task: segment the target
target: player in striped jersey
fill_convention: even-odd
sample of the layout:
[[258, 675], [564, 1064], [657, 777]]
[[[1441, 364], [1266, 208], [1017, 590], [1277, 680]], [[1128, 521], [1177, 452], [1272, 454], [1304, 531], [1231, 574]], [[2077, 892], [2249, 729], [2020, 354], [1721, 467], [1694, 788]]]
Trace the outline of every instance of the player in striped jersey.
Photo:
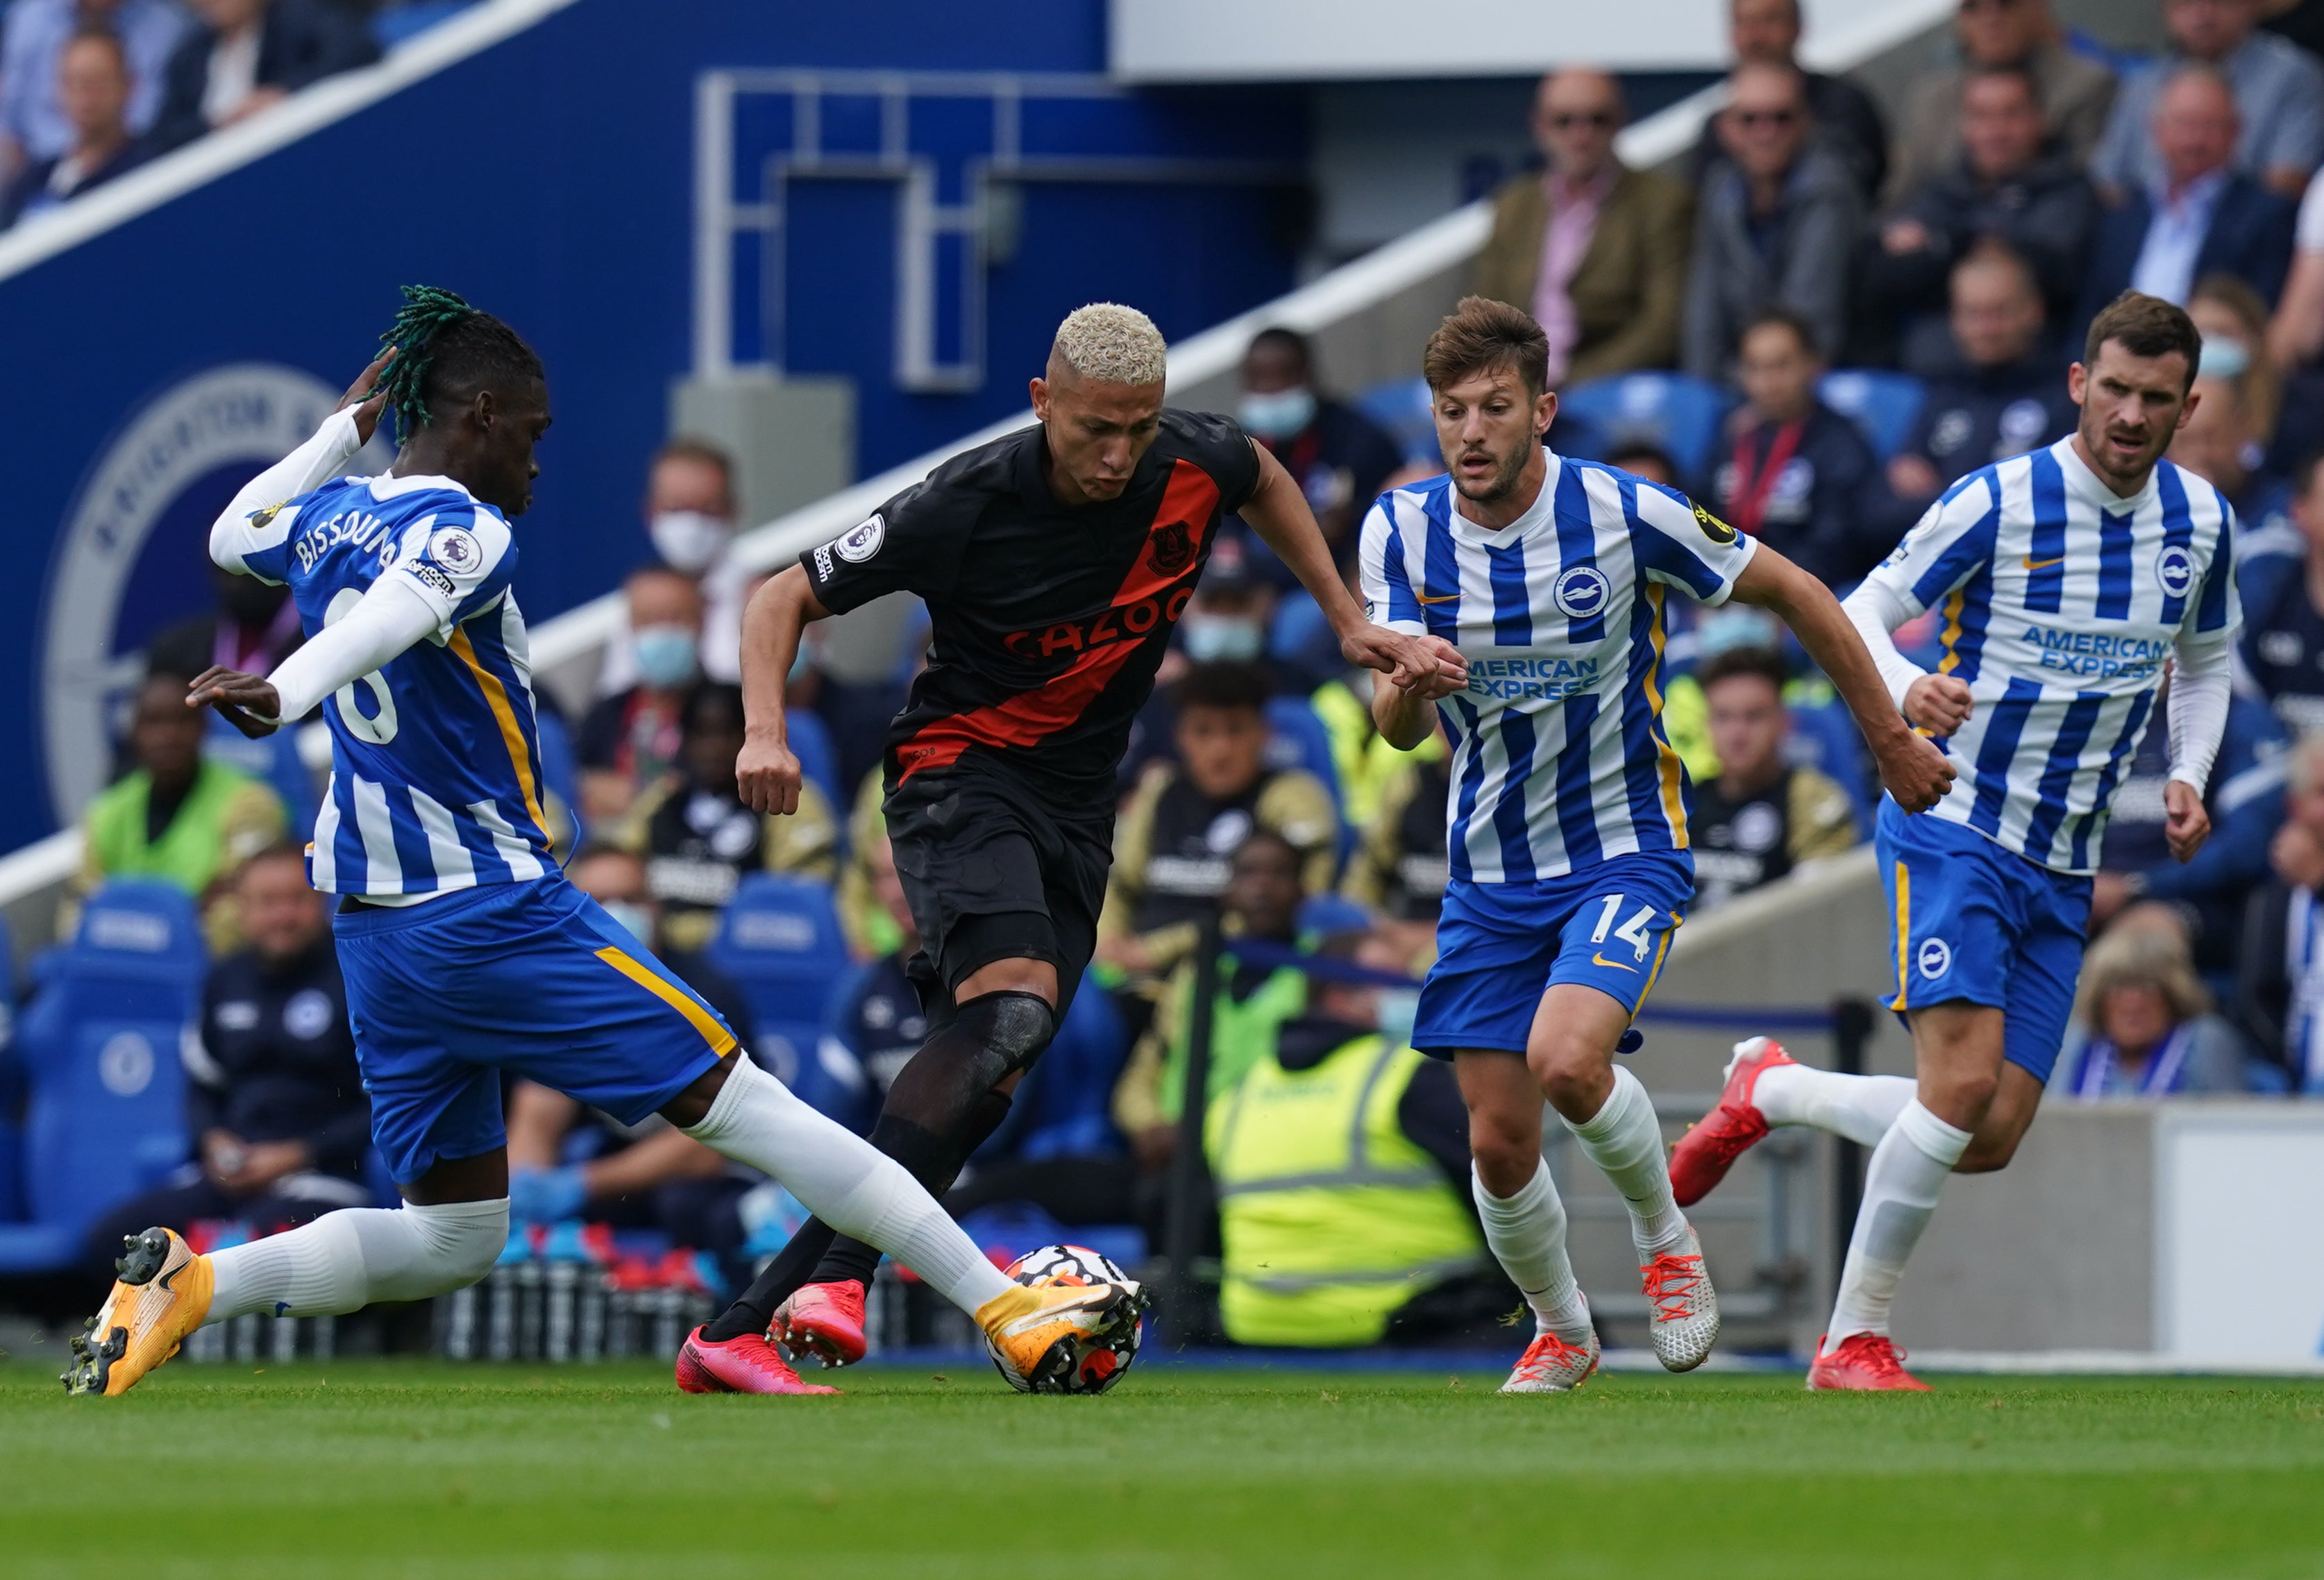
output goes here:
[[[1475, 1193], [1489, 1243], [1536, 1310], [1537, 1332], [1504, 1391], [1556, 1391], [1576, 1385], [1596, 1367], [1599, 1344], [1564, 1249], [1564, 1215], [1540, 1151], [1545, 1097], [1628, 1203], [1657, 1355], [1674, 1372], [1701, 1363], [1716, 1336], [1719, 1313], [1696, 1237], [1674, 1199], [1651, 1099], [1614, 1058], [1654, 981], [1694, 886], [1684, 818], [1685, 773], [1660, 724], [1665, 602], [1670, 589], [1711, 605], [1736, 596], [1782, 614], [1851, 705], [1892, 790], [1914, 810], [1935, 802], [1953, 778], [1941, 754], [1906, 728], [1838, 603], [1814, 578], [1674, 492], [1610, 467], [1553, 455], [1541, 443], [1555, 414], [1542, 329], [1518, 309], [1471, 297], [1431, 337], [1424, 361], [1448, 475], [1383, 496], [1364, 522], [1360, 562], [1372, 618], [1408, 634], [1442, 637], [1467, 660], [1467, 685], [1437, 705], [1452, 744], [1448, 842], [1451, 876], [1412, 1045], [1452, 1062], [1470, 1111]], [[1383, 736], [1408, 750], [1432, 727], [1419, 696], [1378, 688], [1372, 711]]]
[[[1930, 816], [1908, 818], [1884, 803], [1875, 841], [1895, 919], [1895, 1008], [1910, 1020], [1919, 1078], [1848, 1076], [1800, 1066], [1766, 1038], [1738, 1045], [1719, 1107], [1678, 1146], [1671, 1167], [1682, 1203], [1698, 1199], [1771, 1124], [1812, 1123], [1875, 1147], [1833, 1316], [1809, 1378], [1811, 1388], [1919, 1391], [1887, 1332], [1896, 1284], [1948, 1174], [2004, 1168], [2031, 1123], [2061, 1044], [2079, 974], [2095, 865], [2111, 802], [2153, 717], [2166, 660], [2171, 662], [2166, 839], [2179, 861], [2191, 860], [2210, 831], [2203, 797], [2228, 714], [2231, 649], [2239, 615], [2233, 574], [2233, 511], [2215, 487], [2160, 457], [2192, 409], [2200, 340], [2185, 312], [2156, 299], [2126, 291], [2094, 319], [2068, 389], [2081, 412], [2076, 433], [2047, 448], [1987, 467], [1957, 482], [1847, 603], [1904, 716], [1943, 742], [1958, 772], [1952, 790]], [[1889, 633], [1931, 608], [1941, 611], [1943, 661], [1929, 674], [1896, 651]]]
[[[503, 1071], [530, 1076], [633, 1124], [659, 1113], [707, 1145], [775, 1176], [826, 1221], [894, 1254], [975, 1317], [1011, 1366], [1034, 1378], [1075, 1364], [1080, 1341], [1136, 1321], [1142, 1297], [1135, 1285], [1036, 1292], [1001, 1274], [900, 1166], [803, 1104], [750, 1062], [720, 1017], [557, 870], [541, 808], [540, 762], [523, 624], [510, 587], [517, 554], [508, 522], [530, 505], [535, 445], [550, 423], [540, 361], [508, 327], [447, 293], [413, 287], [382, 356], [310, 440], [244, 489], [212, 528], [211, 557], [225, 568], [290, 587], [309, 642], [267, 679], [214, 669], [193, 682], [189, 705], [213, 705], [248, 734], [263, 734], [320, 706], [333, 741], [333, 777], [310, 848], [315, 886], [342, 896], [334, 928], [376, 1142], [407, 1201], [399, 1210], [341, 1209], [290, 1233], [198, 1257], [167, 1227], [130, 1237], [117, 1281], [64, 1379], [72, 1392], [121, 1394], [204, 1323], [253, 1312], [326, 1314], [448, 1291], [484, 1276], [505, 1243], [510, 1209], [500, 1092]], [[692, 1391], [811, 1392], [761, 1338], [755, 1347], [730, 1345], [679, 1379]], [[405, 442], [386, 476], [329, 479], [364, 443], [392, 401]]]

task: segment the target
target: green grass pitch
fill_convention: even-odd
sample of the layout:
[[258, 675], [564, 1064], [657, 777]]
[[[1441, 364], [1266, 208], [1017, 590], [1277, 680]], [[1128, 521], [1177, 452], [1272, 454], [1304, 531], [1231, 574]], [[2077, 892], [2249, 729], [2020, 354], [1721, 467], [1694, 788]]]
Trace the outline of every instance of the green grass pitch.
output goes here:
[[68, 1400], [42, 1368], [0, 1363], [0, 1568], [15, 1580], [103, 1575], [248, 1577], [828, 1576], [1318, 1575], [1620, 1576], [2303, 1576], [2324, 1575], [2324, 1383], [2239, 1381], [1942, 1378], [1933, 1397], [1806, 1396], [1796, 1376], [1602, 1377], [1573, 1397], [1497, 1398], [1494, 1376], [1205, 1371], [1148, 1363], [1109, 1398], [1018, 1399], [984, 1367], [857, 1372], [840, 1400], [688, 1399], [657, 1367], [464, 1368], [420, 1362], [167, 1368], [124, 1400]]

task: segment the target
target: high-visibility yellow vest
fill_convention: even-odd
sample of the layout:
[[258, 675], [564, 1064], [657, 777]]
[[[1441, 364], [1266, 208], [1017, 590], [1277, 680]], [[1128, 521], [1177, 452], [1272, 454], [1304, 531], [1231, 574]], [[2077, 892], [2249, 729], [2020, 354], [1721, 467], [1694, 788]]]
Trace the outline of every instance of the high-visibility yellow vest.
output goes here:
[[1207, 1149], [1219, 1200], [1224, 1260], [1222, 1313], [1226, 1333], [1239, 1344], [1342, 1347], [1378, 1342], [1392, 1313], [1421, 1290], [1483, 1265], [1480, 1234], [1440, 1167], [1397, 1126], [1397, 1104], [1424, 1056], [1370, 1034], [1351, 1039], [1309, 1069], [1287, 1072], [1269, 1051], [1207, 1115]]
[[1433, 733], [1412, 751], [1399, 750], [1378, 734], [1367, 705], [1343, 679], [1327, 682], [1309, 698], [1310, 706], [1325, 727], [1340, 786], [1344, 820], [1358, 831], [1368, 827], [1377, 815], [1388, 783], [1397, 771], [1412, 761], [1434, 762], [1447, 752], [1442, 736]]

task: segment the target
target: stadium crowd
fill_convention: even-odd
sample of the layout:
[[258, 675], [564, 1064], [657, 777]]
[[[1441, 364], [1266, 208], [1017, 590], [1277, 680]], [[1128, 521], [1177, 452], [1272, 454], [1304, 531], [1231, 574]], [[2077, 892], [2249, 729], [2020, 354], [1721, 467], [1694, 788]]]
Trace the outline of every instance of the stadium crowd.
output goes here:
[[[1531, 120], [1543, 163], [1500, 188], [1474, 287], [1536, 315], [1566, 399], [1551, 443], [1682, 488], [1844, 591], [1960, 476], [2071, 431], [2063, 374], [2095, 310], [2126, 286], [2186, 304], [2204, 334], [2200, 407], [2170, 453], [2234, 501], [2245, 620], [2238, 696], [2209, 796], [2215, 837], [2184, 867], [2165, 849], [2163, 732], [2150, 731], [2103, 847], [2076, 1037], [2052, 1086], [2056, 1097], [2324, 1090], [2324, 79], [2316, 4], [2161, 0], [2169, 54], [2134, 60], [2058, 27], [2043, 0], [1960, 0], [1955, 63], [1885, 106], [1857, 83], [1802, 70], [1793, 0], [1734, 0], [1729, 100], [1674, 173], [1620, 163], [1621, 84], [1578, 67], [1543, 79]], [[1185, 1091], [1198, 969], [1215, 972], [1205, 1152], [1226, 1244], [1223, 1332], [1250, 1343], [1351, 1344], [1473, 1335], [1512, 1303], [1473, 1221], [1464, 1111], [1446, 1069], [1404, 1047], [1447, 874], [1445, 740], [1398, 753], [1371, 728], [1369, 671], [1347, 670], [1313, 602], [1257, 536], [1228, 523], [1123, 764], [1115, 863], [1094, 966], [1063, 1029], [948, 1203], [1011, 1244], [1112, 1231], [1130, 1254], [1159, 1234]], [[729, 555], [737, 509], [727, 457], [680, 439], [650, 464], [625, 622], [588, 706], [569, 718], [542, 688], [542, 769], [572, 877], [733, 1022], [747, 1046], [819, 1108], [862, 1132], [927, 1025], [905, 966], [917, 944], [880, 813], [880, 743], [920, 656], [913, 641], [884, 679], [836, 679], [806, 646], [789, 693], [807, 782], [796, 817], [761, 817], [737, 798], [740, 611], [753, 584]], [[214, 661], [263, 670], [299, 641], [281, 590], [221, 576], [216, 609], [156, 639], [113, 784], [90, 808], [80, 896], [117, 876], [161, 877], [197, 899], [215, 960], [189, 1054], [191, 1162], [163, 1187], [172, 1211], [263, 1234], [364, 1188], [342, 992], [283, 837], [313, 814], [307, 771], [177, 707], [185, 679]], [[0, 68], [0, 154], [16, 164], [9, 214], [60, 199], [313, 77], [371, 58], [361, 16], [309, 0], [13, 0]], [[1690, 771], [1699, 910], [1714, 909], [1849, 850], [1867, 836], [1877, 782], [1833, 690], [1769, 615], [1734, 606], [1672, 633], [1665, 723]], [[731, 1279], [798, 1221], [773, 1187], [656, 1121], [629, 1129], [540, 1088], [510, 1093], [515, 1214], [540, 1225], [583, 1217], [711, 1252]], [[1237, 418], [1299, 481], [1345, 568], [1368, 504], [1386, 487], [1442, 470], [1412, 382], [1337, 396], [1304, 337], [1269, 328], [1247, 349]], [[829, 937], [809, 1014], [776, 1018], [733, 973], [746, 933]], [[1426, 1289], [1393, 1306], [1330, 1276], [1336, 1253], [1377, 1265], [1383, 1227]], [[106, 1216], [89, 1257], [124, 1223], [163, 1212], [149, 1197]], [[1897, 633], [1901, 647], [1934, 665], [1932, 616]], [[1353, 1184], [1352, 1132], [1395, 1187]], [[1295, 1251], [1312, 1278], [1259, 1277]], [[1195, 957], [1212, 919], [1225, 953]]]
[[56, 207], [218, 128], [236, 124], [327, 77], [369, 64], [402, 38], [465, 6], [471, 0], [6, 0], [0, 4], [0, 229]]

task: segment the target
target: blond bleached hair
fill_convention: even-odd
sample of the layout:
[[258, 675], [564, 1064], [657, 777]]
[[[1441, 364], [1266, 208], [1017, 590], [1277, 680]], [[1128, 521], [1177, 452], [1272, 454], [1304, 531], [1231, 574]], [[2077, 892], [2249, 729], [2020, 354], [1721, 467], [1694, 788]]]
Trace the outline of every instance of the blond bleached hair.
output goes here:
[[1094, 382], [1134, 386], [1162, 383], [1167, 375], [1167, 343], [1155, 323], [1142, 311], [1121, 304], [1101, 302], [1085, 305], [1069, 313], [1057, 328], [1051, 355], [1084, 378]]

